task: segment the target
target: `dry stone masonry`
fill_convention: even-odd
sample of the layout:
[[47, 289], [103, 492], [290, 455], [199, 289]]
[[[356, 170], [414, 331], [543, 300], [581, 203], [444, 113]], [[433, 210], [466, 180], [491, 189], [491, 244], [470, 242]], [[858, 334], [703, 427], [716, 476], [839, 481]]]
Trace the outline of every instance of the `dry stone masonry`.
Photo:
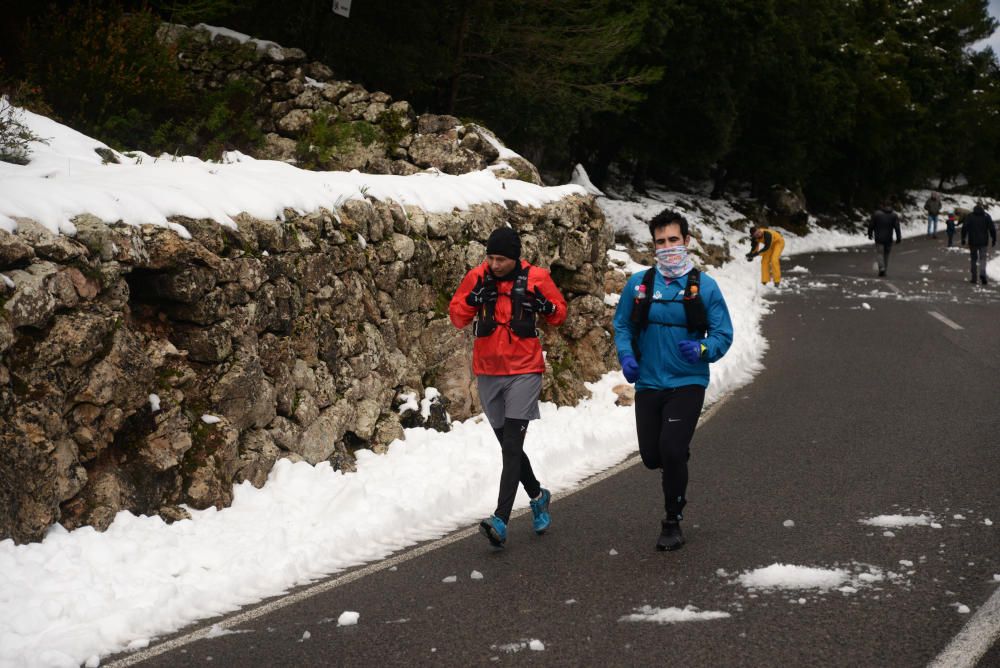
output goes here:
[[[209, 220], [171, 219], [191, 231], [190, 241], [163, 227], [114, 224], [86, 215], [76, 217], [77, 237], [58, 236], [23, 218], [15, 234], [0, 234], [0, 341], [0, 536], [22, 541], [37, 540], [51, 523], [105, 528], [120, 510], [183, 518], [182, 503], [198, 508], [228, 505], [234, 482], [262, 485], [276, 458], [285, 457], [351, 470], [354, 450], [366, 446], [378, 452], [402, 434], [401, 419], [410, 427], [422, 424], [418, 414], [398, 414], [399, 394], [436, 387], [443, 395], [437, 414], [462, 419], [479, 412], [470, 369], [470, 333], [455, 331], [447, 317], [447, 302], [464, 273], [484, 258], [483, 240], [499, 225], [510, 224], [523, 234], [526, 258], [550, 268], [569, 300], [569, 318], [560, 330], [542, 332], [548, 353], [544, 397], [566, 405], [586, 395], [583, 383], [608, 370], [613, 355], [603, 294], [604, 254], [611, 240], [604, 219], [591, 198], [573, 196], [541, 208], [489, 205], [441, 215], [371, 200], [350, 200], [342, 208], [301, 215], [288, 211], [284, 222], [239, 217], [235, 231]], [[210, 425], [201, 416], [222, 418]]]
[[248, 87], [257, 101], [256, 120], [266, 135], [265, 143], [253, 156], [295, 162], [302, 142], [319, 141], [310, 131], [317, 124], [324, 125], [323, 139], [334, 144], [313, 149], [324, 154], [317, 160], [323, 169], [348, 171], [354, 169], [367, 173], [406, 175], [433, 168], [449, 174], [460, 174], [491, 167], [506, 177], [542, 184], [535, 165], [515, 154], [502, 157], [490, 131], [474, 124], [462, 124], [454, 116], [427, 114], [417, 116], [408, 101], [395, 101], [385, 92], [370, 92], [354, 82], [335, 80], [333, 71], [323, 63], [309, 61], [302, 50], [254, 40], [244, 41], [202, 26], [194, 27], [165, 23], [158, 32], [161, 40], [176, 47], [179, 64], [198, 90], [218, 90], [235, 80]]
[[[611, 230], [592, 197], [571, 196], [536, 209], [510, 202], [438, 214], [369, 198], [345, 201], [305, 214], [286, 209], [281, 222], [237, 216], [235, 230], [209, 220], [170, 218], [190, 232], [189, 240], [162, 226], [135, 227], [85, 214], [75, 217], [76, 236], [56, 236], [32, 220], [18, 219], [15, 234], [0, 230], [0, 539], [39, 540], [50, 525], [107, 527], [120, 510], [159, 515], [170, 522], [188, 515], [184, 508], [224, 507], [231, 502], [234, 482], [261, 486], [278, 457], [331, 465], [351, 471], [358, 447], [381, 452], [409, 426], [449, 427], [448, 417], [462, 420], [480, 412], [471, 374], [471, 332], [454, 330], [447, 316], [447, 304], [464, 273], [484, 259], [484, 241], [496, 227], [509, 224], [522, 234], [525, 259], [550, 270], [569, 302], [569, 317], [559, 330], [541, 332], [548, 353], [543, 399], [572, 405], [587, 394], [583, 382], [600, 377], [613, 363], [609, 308], [603, 302]], [[183, 44], [178, 57], [206, 89], [237, 78], [258, 88], [271, 157], [284, 158], [306, 126], [320, 118], [370, 125], [378, 141], [349, 143], [331, 159], [337, 168], [406, 175], [428, 167], [455, 174], [492, 166], [497, 175], [540, 182], [533, 166], [519, 158], [502, 161], [488, 131], [445, 116], [415, 116], [408, 104], [334, 79], [326, 65], [307, 62], [302, 51], [270, 45], [265, 49], [204, 30], [167, 25], [160, 37]], [[427, 418], [399, 407], [408, 395], [422, 396], [429, 386], [440, 392]]]

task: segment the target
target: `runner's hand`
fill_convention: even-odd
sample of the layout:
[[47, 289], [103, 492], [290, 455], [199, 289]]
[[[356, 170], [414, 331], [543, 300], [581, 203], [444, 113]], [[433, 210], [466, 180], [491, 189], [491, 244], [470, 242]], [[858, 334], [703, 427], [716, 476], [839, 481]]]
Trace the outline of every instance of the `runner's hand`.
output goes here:
[[529, 298], [524, 301], [523, 306], [525, 310], [545, 315], [550, 315], [556, 312], [556, 307], [554, 303], [550, 301], [542, 294], [540, 290], [536, 288], [527, 295]]
[[473, 289], [466, 298], [466, 303], [475, 308], [479, 308], [488, 303], [492, 303], [497, 300], [498, 294], [496, 287], [493, 285], [488, 286], [484, 285], [483, 279], [479, 277]]
[[693, 340], [683, 340], [678, 343], [678, 348], [682, 357], [689, 363], [697, 363], [702, 358], [703, 346], [699, 341]]
[[621, 361], [622, 370], [627, 381], [633, 383], [639, 378], [639, 366], [633, 355], [626, 355]]

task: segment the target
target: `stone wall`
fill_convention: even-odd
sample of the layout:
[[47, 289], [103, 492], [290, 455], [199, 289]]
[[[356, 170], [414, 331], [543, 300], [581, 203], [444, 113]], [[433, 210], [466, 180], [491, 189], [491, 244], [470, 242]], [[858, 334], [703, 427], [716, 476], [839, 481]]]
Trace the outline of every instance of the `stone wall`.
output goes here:
[[491, 167], [504, 176], [542, 184], [536, 167], [519, 156], [501, 157], [488, 129], [472, 124], [463, 124], [453, 116], [429, 114], [417, 115], [408, 101], [395, 101], [387, 92], [369, 92], [357, 83], [335, 79], [333, 71], [325, 64], [309, 60], [301, 49], [281, 47], [271, 42], [241, 41], [203, 28], [164, 23], [158, 34], [161, 40], [176, 47], [179, 65], [196, 91], [220, 90], [234, 80], [249, 88], [257, 104], [253, 115], [266, 136], [265, 144], [252, 153], [254, 157], [297, 162], [297, 144], [322, 141], [309, 130], [317, 123], [325, 124], [324, 141], [334, 142], [312, 157], [318, 168], [330, 170], [357, 170], [367, 173], [406, 175], [431, 168], [455, 175]]
[[106, 527], [121, 509], [173, 519], [186, 515], [180, 504], [223, 507], [231, 501], [233, 484], [248, 480], [260, 487], [277, 458], [288, 457], [350, 470], [357, 447], [380, 451], [420, 417], [398, 413], [399, 394], [436, 386], [443, 396], [436, 414], [461, 419], [479, 412], [470, 369], [471, 332], [454, 330], [447, 317], [447, 304], [463, 273], [484, 259], [483, 242], [495, 227], [509, 223], [522, 234], [525, 259], [550, 269], [569, 302], [569, 318], [559, 330], [542, 332], [548, 355], [543, 398], [572, 404], [586, 394], [583, 384], [611, 368], [613, 348], [603, 285], [610, 231], [592, 197], [570, 197], [541, 208], [488, 205], [441, 215], [372, 200], [348, 201], [341, 209], [300, 215], [287, 210], [285, 223], [240, 217], [234, 230], [208, 220], [170, 219], [191, 231], [190, 241], [163, 227], [111, 224], [88, 215], [76, 217], [77, 237], [54, 236], [32, 221], [19, 220], [16, 234], [0, 234], [0, 332], [0, 539], [38, 540], [49, 525]]

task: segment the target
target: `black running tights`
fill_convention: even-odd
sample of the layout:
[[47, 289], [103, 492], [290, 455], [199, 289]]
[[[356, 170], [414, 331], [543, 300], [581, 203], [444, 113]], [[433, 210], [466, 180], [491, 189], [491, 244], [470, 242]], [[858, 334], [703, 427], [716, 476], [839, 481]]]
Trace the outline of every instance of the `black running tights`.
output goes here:
[[705, 388], [698, 385], [689, 385], [670, 389], [641, 391], [636, 393], [635, 404], [635, 413], [640, 454], [644, 465], [650, 469], [662, 469], [662, 485], [667, 519], [680, 519], [682, 510], [686, 503], [686, 490], [688, 482], [688, 462], [690, 455], [689, 447], [704, 403]]
[[529, 496], [534, 499], [540, 492], [540, 484], [535, 477], [529, 459], [522, 449], [529, 420], [506, 418], [503, 427], [494, 430], [501, 445], [503, 466], [501, 475], [497, 508], [494, 514], [506, 523], [508, 523], [519, 483], [523, 485]]

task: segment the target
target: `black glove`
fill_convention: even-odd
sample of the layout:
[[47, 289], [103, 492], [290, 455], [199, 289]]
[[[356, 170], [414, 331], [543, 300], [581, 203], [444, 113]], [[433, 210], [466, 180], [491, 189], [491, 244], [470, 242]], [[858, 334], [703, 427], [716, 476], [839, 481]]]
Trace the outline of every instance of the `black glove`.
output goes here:
[[556, 305], [545, 297], [537, 287], [534, 291], [529, 291], [523, 303], [523, 308], [528, 311], [546, 315], [550, 315], [556, 312]]
[[747, 261], [753, 261], [754, 257], [754, 253], [750, 252], [752, 253], [745, 254], [747, 255], [745, 256]]
[[492, 303], [497, 300], [498, 294], [495, 284], [492, 280], [489, 284], [484, 284], [483, 278], [479, 278], [476, 283], [473, 289], [467, 296], [465, 301], [468, 305], [478, 309], [488, 303]]

